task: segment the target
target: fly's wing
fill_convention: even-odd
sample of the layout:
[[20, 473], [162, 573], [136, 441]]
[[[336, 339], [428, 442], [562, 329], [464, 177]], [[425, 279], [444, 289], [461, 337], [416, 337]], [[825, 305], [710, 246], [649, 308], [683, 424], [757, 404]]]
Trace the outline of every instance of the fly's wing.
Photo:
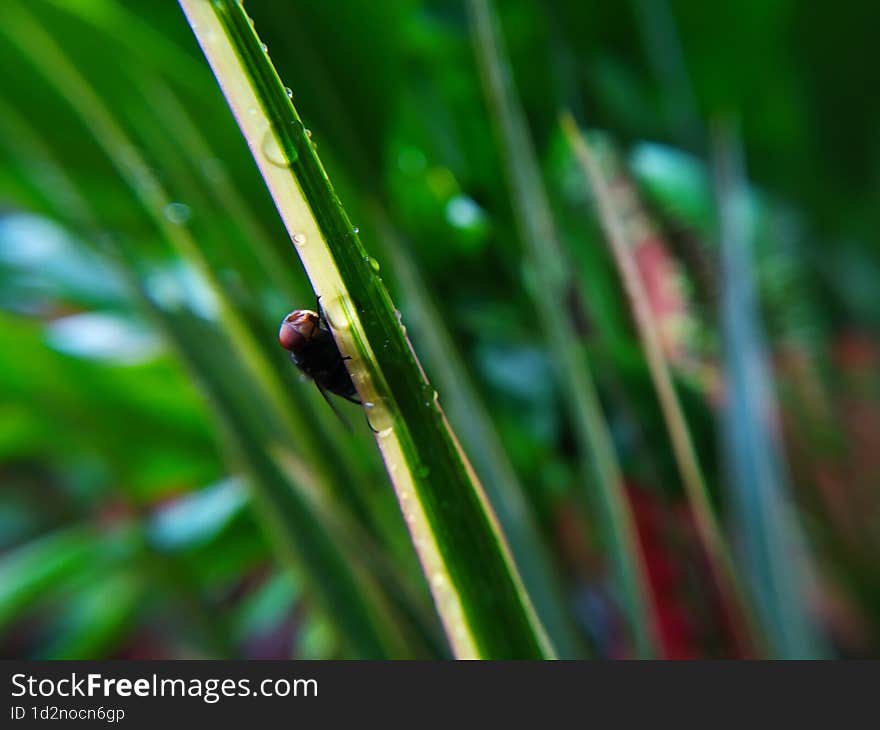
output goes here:
[[[352, 432], [352, 428], [349, 422], [336, 406], [325, 390], [317, 381], [313, 381], [324, 399], [336, 415], [349, 431]], [[361, 400], [355, 396], [350, 396], [340, 395], [351, 402], [361, 405]], [[373, 433], [379, 433], [372, 425], [365, 413], [365, 419], [368, 426]]]
[[[314, 381], [317, 388], [323, 398], [343, 424], [349, 432], [352, 432], [352, 428], [349, 422], [339, 410], [335, 404], [321, 385]], [[361, 403], [358, 399], [357, 403]]]

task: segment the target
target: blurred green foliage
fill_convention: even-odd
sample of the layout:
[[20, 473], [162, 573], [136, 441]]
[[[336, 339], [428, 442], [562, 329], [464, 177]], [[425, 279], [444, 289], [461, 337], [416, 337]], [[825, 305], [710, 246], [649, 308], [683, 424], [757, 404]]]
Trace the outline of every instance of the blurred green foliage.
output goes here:
[[[0, 10], [0, 302], [0, 654], [9, 657], [315, 657], [448, 655], [410, 541], [367, 427], [353, 408], [349, 434], [274, 344], [277, 323], [287, 311], [314, 302], [310, 289], [237, 127], [177, 5], [144, 0], [7, 0]], [[591, 195], [558, 128], [558, 111], [569, 107], [600, 141], [610, 173], [625, 181], [655, 236], [642, 271], [672, 298], [670, 360], [703, 468], [734, 549], [760, 512], [732, 508], [730, 458], [718, 433], [725, 393], [718, 243], [709, 128], [719, 117], [737, 116], [745, 150], [760, 320], [778, 388], [781, 453], [810, 561], [809, 612], [837, 655], [872, 656], [880, 650], [880, 341], [880, 204], [879, 78], [871, 50], [875, 11], [869, 2], [812, 5], [785, 0], [749, 0], [726, 8], [693, 0], [634, 0], [630, 3], [497, 1], [511, 66], [572, 278], [571, 290], [542, 292], [563, 302], [586, 351], [624, 474], [649, 574], [664, 656], [741, 656], [698, 542], [622, 287], [592, 211]], [[522, 570], [544, 594], [533, 596], [562, 656], [631, 656], [590, 487], [580, 475], [573, 432], [528, 284], [531, 278], [461, 2], [288, 3], [248, 0], [247, 7], [371, 256], [376, 257], [413, 342], [510, 535], [536, 563]], [[99, 136], [92, 99], [69, 81], [72, 68], [123, 134], [122, 141]], [[220, 314], [230, 304], [258, 345], [250, 354]], [[193, 237], [201, 263], [173, 244], [175, 230]], [[774, 654], [772, 640], [754, 652]]]

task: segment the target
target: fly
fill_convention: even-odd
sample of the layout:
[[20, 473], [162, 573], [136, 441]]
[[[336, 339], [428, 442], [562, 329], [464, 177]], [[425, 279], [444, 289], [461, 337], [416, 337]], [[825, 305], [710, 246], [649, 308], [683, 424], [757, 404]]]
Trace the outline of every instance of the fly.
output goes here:
[[362, 404], [345, 363], [348, 358], [342, 356], [318, 304], [318, 312], [305, 309], [295, 310], [285, 316], [281, 323], [278, 335], [279, 345], [290, 353], [291, 360], [301, 372], [314, 381], [325, 400], [336, 410], [326, 393], [333, 393], [353, 403]]

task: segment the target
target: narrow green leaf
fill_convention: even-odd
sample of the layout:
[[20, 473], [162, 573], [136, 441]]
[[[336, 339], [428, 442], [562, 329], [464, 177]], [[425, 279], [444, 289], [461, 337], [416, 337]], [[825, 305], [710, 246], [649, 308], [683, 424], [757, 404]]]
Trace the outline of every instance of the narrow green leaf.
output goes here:
[[[312, 593], [323, 609], [333, 616], [353, 654], [361, 658], [409, 656], [408, 643], [402, 639], [403, 628], [390, 620], [393, 616], [378, 586], [366, 573], [360, 560], [350, 560], [342, 550], [344, 543], [336, 531], [329, 529], [320, 501], [320, 494], [309, 469], [299, 468], [297, 473], [304, 481], [293, 481], [288, 471], [272, 457], [268, 442], [271, 437], [259, 423], [260, 416], [243, 404], [251, 398], [237, 386], [242, 378], [229, 361], [222, 371], [212, 367], [211, 354], [215, 349], [197, 322], [183, 315], [171, 315], [150, 304], [143, 291], [139, 290], [144, 304], [169, 341], [197, 379], [208, 397], [233, 459], [249, 477], [257, 508], [283, 560], [299, 567], [297, 572], [307, 576]], [[132, 279], [133, 286], [139, 287], [137, 280]]]
[[[201, 382], [211, 404], [236, 446], [252, 482], [283, 559], [295, 561], [313, 588], [325, 611], [331, 612], [354, 655], [370, 658], [419, 655], [420, 640], [406, 641], [400, 638], [401, 631], [393, 626], [398, 617], [388, 606], [389, 599], [381, 594], [397, 583], [390, 581], [380, 587], [368, 578], [361, 558], [369, 552], [362, 550], [343, 554], [341, 532], [330, 527], [325, 512], [318, 511], [303, 498], [302, 485], [292, 483], [285, 469], [266, 455], [267, 445], [255, 436], [266, 431], [274, 409], [254, 406], [264, 396], [241, 386], [252, 381], [237, 370], [230, 380], [232, 358], [226, 352], [222, 369], [212, 365], [211, 354], [221, 351], [215, 341], [206, 346], [197, 332], [183, 329], [144, 295], [138, 275], [138, 264], [129, 250], [122, 264], [127, 279], [140, 291], [143, 307], [159, 319], [160, 328]], [[19, 124], [17, 138], [24, 153], [37, 163], [23, 166], [30, 173], [43, 172], [33, 185], [38, 186], [55, 215], [79, 227], [92, 239], [99, 238], [100, 218], [53, 156], [51, 147], [32, 129]], [[325, 493], [319, 485], [322, 473], [320, 461], [298, 471], [309, 475], [312, 494]], [[71, 101], [75, 104], [97, 97], [83, 79], [73, 88], [81, 94]], [[9, 595], [9, 606], [18, 606], [20, 589]], [[122, 132], [109, 115], [103, 120]], [[37, 579], [42, 573], [31, 569], [25, 572]], [[321, 449], [303, 451], [321, 456]], [[350, 553], [359, 557], [348, 566]], [[46, 43], [52, 43], [48, 36], [39, 37]], [[10, 591], [18, 583], [9, 581]], [[355, 531], [345, 529], [345, 536]], [[46, 560], [47, 568], [55, 563]]]
[[393, 483], [453, 652], [460, 657], [542, 657], [552, 652], [518, 576], [492, 510], [443, 413], [436, 392], [426, 380], [375, 266], [370, 262], [318, 158], [311, 137], [303, 125], [240, 3], [232, 1], [181, 0], [181, 4], [247, 141], [321, 303], [340, 349], [350, 359], [350, 369]]
[[537, 612], [560, 658], [568, 659], [582, 657], [583, 649], [576, 635], [556, 578], [551, 558], [533, 518], [523, 485], [510, 462], [481, 397], [459, 355], [445, 319], [438, 310], [420, 273], [382, 212], [375, 208], [374, 217], [393, 271], [418, 331], [418, 341], [423, 347], [425, 359], [443, 392], [450, 420], [465, 444], [474, 446], [474, 465], [509, 543], [511, 552]]
[[760, 320], [752, 264], [752, 221], [740, 141], [734, 126], [726, 123], [713, 129], [713, 153], [722, 264], [722, 289], [721, 306], [725, 369], [728, 381], [726, 404], [721, 416], [730, 473], [729, 485], [737, 535], [740, 540], [744, 571], [749, 581], [764, 636], [773, 657], [784, 659], [818, 659], [827, 653], [826, 642], [809, 610], [810, 583], [813, 573], [804, 540], [790, 502], [785, 467], [777, 437], [778, 409]]
[[5, 554], [0, 561], [0, 631], [44, 590], [51, 588], [71, 572], [84, 566], [98, 553], [99, 544], [91, 530], [74, 528], [44, 536]]
[[109, 655], [126, 634], [136, 618], [143, 605], [147, 588], [142, 576], [116, 569], [112, 575], [102, 575], [97, 579], [79, 587], [65, 598], [63, 612], [53, 630], [56, 636], [40, 651], [40, 658], [63, 659], [92, 659]]
[[[10, 8], [0, 29], [22, 54], [69, 103], [130, 188], [156, 228], [181, 256], [194, 265], [208, 284], [217, 301], [224, 326], [234, 339], [260, 386], [272, 403], [284, 403], [287, 397], [284, 383], [278, 375], [277, 367], [267, 353], [267, 344], [257, 338], [207, 259], [203, 249], [187, 229], [172, 222], [164, 213], [173, 200], [108, 104], [100, 96], [53, 37], [40, 26], [24, 6], [16, 6], [14, 11]], [[297, 409], [281, 408], [277, 411], [290, 436], [318, 451], [321, 446], [316, 429], [311, 429]], [[318, 463], [315, 468], [332, 474], [335, 467]]]
[[659, 337], [659, 331], [630, 242], [626, 238], [622, 220], [614, 205], [610, 190], [596, 158], [570, 114], [564, 114], [561, 119], [564, 132], [594, 193], [600, 221], [631, 306], [636, 327], [669, 434], [673, 451], [696, 525], [720, 592], [732, 614], [731, 621], [740, 646], [748, 654], [753, 643], [750, 608], [740, 587], [740, 581], [710, 499], [707, 486]]
[[620, 468], [585, 355], [578, 346], [578, 336], [562, 305], [569, 281], [567, 264], [560, 247], [534, 150], [514, 86], [501, 37], [489, 3], [485, 0], [468, 0], [473, 39], [488, 104], [500, 143], [517, 223], [529, 255], [528, 263], [535, 276], [531, 293], [551, 351], [556, 357], [555, 367], [576, 431], [584, 474], [594, 475], [602, 517], [604, 540], [611, 554], [614, 575], [621, 593], [628, 624], [637, 651], [642, 657], [656, 654], [657, 635], [650, 604], [650, 591]]

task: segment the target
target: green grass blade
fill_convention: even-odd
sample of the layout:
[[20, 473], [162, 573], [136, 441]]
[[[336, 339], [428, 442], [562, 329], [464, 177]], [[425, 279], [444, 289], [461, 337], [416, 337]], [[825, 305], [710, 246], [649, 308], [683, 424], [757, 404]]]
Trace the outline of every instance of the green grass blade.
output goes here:
[[567, 267], [558, 241], [547, 198], [523, 113], [517, 98], [502, 41], [489, 3], [485, 0], [468, 0], [475, 48], [489, 108], [496, 126], [518, 226], [529, 254], [529, 264], [535, 275], [533, 295], [535, 306], [545, 327], [545, 334], [576, 430], [584, 471], [594, 473], [602, 515], [602, 525], [633, 641], [639, 656], [650, 656], [656, 653], [656, 631], [650, 607], [650, 592], [619, 465], [588, 366], [573, 325], [562, 306], [565, 297], [553, 293], [565, 291], [568, 283]]
[[[404, 303], [423, 359], [443, 396], [445, 409], [471, 460], [498, 518], [516, 564], [539, 617], [560, 657], [574, 658], [583, 655], [583, 646], [575, 634], [568, 608], [555, 577], [555, 567], [540, 534], [524, 489], [502, 445], [480, 394], [461, 358], [448, 321], [432, 300], [429, 283], [423, 277], [410, 253], [409, 244], [390, 219], [380, 194], [367, 197], [366, 211], [357, 214], [368, 220], [376, 235], [373, 239], [383, 260], [383, 271], [389, 271]], [[361, 141], [364, 135], [355, 117], [348, 113], [342, 93], [327, 73], [325, 56], [317, 52], [314, 36], [309, 35], [291, 5], [280, 19], [288, 21], [290, 36], [312, 77], [310, 81], [323, 114], [322, 120], [342, 146], [333, 152], [345, 159], [346, 170], [361, 182], [372, 180], [375, 170]]]
[[758, 310], [753, 271], [751, 221], [741, 146], [734, 127], [727, 125], [715, 128], [713, 138], [714, 167], [722, 264], [722, 333], [727, 384], [726, 406], [721, 414], [728, 460], [735, 528], [740, 541], [744, 564], [767, 645], [775, 658], [796, 659], [820, 658], [827, 650], [809, 609], [811, 571], [805, 544], [790, 502], [786, 473], [776, 431], [778, 411]]
[[377, 207], [373, 216], [387, 257], [418, 332], [418, 343], [423, 347], [423, 355], [443, 393], [450, 420], [465, 444], [474, 446], [474, 467], [497, 514], [517, 566], [537, 612], [560, 658], [580, 658], [584, 653], [571, 623], [547, 547], [540, 534], [523, 486], [511, 463], [484, 403], [457, 351], [457, 346], [422, 277], [384, 213]]
[[[225, 373], [230, 364], [229, 353], [224, 353], [221, 369], [212, 365], [220, 348], [205, 342], [195, 332], [183, 330], [181, 324], [156, 308], [141, 291], [144, 307], [159, 321], [159, 325], [202, 386], [241, 468], [248, 473], [279, 553], [285, 563], [296, 562], [326, 612], [330, 615], [354, 655], [370, 658], [431, 655], [417, 636], [404, 641], [394, 623], [404, 625], [390, 604], [399, 585], [397, 575], [380, 584], [367, 574], [367, 565], [373, 560], [375, 551], [351, 524], [318, 503], [326, 491], [319, 483], [321, 475], [313, 462], [296, 470], [297, 476], [308, 475], [309, 479], [292, 479], [288, 463], [295, 457], [288, 449], [283, 462], [274, 458], [267, 446], [274, 436], [266, 424], [273, 422], [271, 407], [253, 408], [253, 402], [261, 396], [241, 386], [251, 380], [240, 374], [231, 380]], [[53, 156], [51, 146], [12, 109], [0, 101], [4, 113], [1, 127], [15, 133], [2, 139], [17, 141], [10, 155], [20, 158], [26, 181], [41, 193], [52, 215], [82, 233], [84, 240], [100, 240], [101, 218]], [[127, 278], [137, 289], [140, 285], [135, 262], [130, 251], [123, 267]], [[419, 600], [408, 595], [400, 599], [404, 611]], [[266, 438], [261, 440], [255, 436], [262, 432]], [[257, 417], [250, 423], [248, 413]]]
[[595, 155], [570, 114], [564, 114], [561, 120], [563, 129], [595, 196], [599, 218], [632, 309], [634, 321], [669, 434], [672, 448], [695, 522], [721, 594], [731, 612], [731, 622], [739, 644], [747, 654], [753, 644], [750, 608], [740, 587], [740, 580], [709, 496], [706, 483], [658, 334], [659, 330], [630, 243], [626, 238], [623, 223], [614, 205], [610, 190]]
[[181, 5], [235, 115], [322, 305], [341, 351], [351, 358], [350, 368], [387, 467], [454, 654], [460, 657], [542, 657], [552, 653], [523, 588], [490, 506], [443, 413], [433, 387], [426, 380], [378, 273], [369, 261], [321, 165], [312, 142], [241, 5], [234, 1], [181, 0]]
[[164, 312], [152, 303], [136, 275], [136, 263], [121, 255], [118, 260], [124, 274], [158, 327], [197, 380], [208, 398], [233, 460], [249, 478], [258, 509], [284, 563], [299, 566], [297, 572], [306, 578], [321, 607], [332, 619], [353, 654], [361, 658], [410, 657], [410, 643], [402, 639], [400, 622], [393, 621], [391, 611], [374, 580], [366, 574], [360, 558], [354, 560], [342, 549], [346, 540], [329, 525], [311, 467], [287, 468], [273, 457], [271, 445], [272, 435], [261, 421], [260, 409], [252, 408], [253, 396], [238, 387], [243, 378], [230, 361], [222, 370], [213, 366], [212, 352], [217, 352], [210, 338], [192, 317]]
[[[67, 52], [24, 6], [9, 11], [6, 24], [0, 29], [80, 118], [114, 166], [160, 234], [180, 256], [192, 264], [204, 277], [219, 305], [220, 315], [232, 343], [249, 366], [255, 388], [261, 391], [291, 443], [296, 443], [303, 453], [333, 454], [333, 458], [316, 459], [312, 465], [322, 489], [339, 494], [341, 504], [355, 512], [372, 515], [375, 502], [361, 503], [356, 486], [359, 480], [359, 469], [352, 449], [338, 447], [342, 426], [315, 398], [309, 399], [303, 389], [289, 386], [296, 382], [289, 364], [270, 339], [257, 337], [258, 328], [245, 316], [244, 311], [212, 266], [203, 240], [187, 227], [171, 223], [163, 211], [174, 198], [167, 183], [146, 161], [148, 157], [165, 158], [167, 145], [157, 144], [157, 149], [142, 150], [137, 146], [130, 129], [79, 69]], [[209, 232], [218, 241], [224, 241], [215, 228]], [[277, 324], [273, 323], [263, 331], [274, 331]], [[320, 411], [312, 414], [313, 406], [320, 406]]]
[[81, 564], [87, 564], [99, 554], [99, 541], [89, 529], [73, 528], [49, 534], [5, 553], [0, 561], [0, 636], [7, 627], [38, 594], [61, 581]]
[[[0, 30], [13, 44], [18, 46], [22, 54], [70, 104], [131, 189], [156, 228], [181, 256], [193, 264], [207, 281], [218, 303], [222, 319], [270, 402], [284, 403], [288, 395], [273, 363], [268, 356], [265, 343], [258, 340], [206, 258], [202, 248], [186, 228], [173, 224], [164, 214], [165, 208], [173, 199], [133, 142], [111, 108], [96, 92], [63, 49], [38, 23], [25, 6], [18, 6], [14, 12], [10, 9]], [[282, 423], [292, 437], [301, 442], [312, 442], [311, 447], [320, 452], [319, 441], [298, 409], [278, 409]], [[316, 468], [326, 470], [319, 463]]]

